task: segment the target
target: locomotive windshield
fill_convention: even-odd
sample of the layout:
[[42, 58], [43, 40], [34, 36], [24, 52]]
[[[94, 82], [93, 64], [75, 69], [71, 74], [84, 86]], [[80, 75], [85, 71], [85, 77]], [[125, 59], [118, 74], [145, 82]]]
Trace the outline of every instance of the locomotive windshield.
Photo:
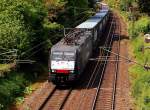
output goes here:
[[53, 52], [52, 55], [52, 59], [55, 60], [62, 60], [63, 58], [63, 52]]
[[72, 52], [64, 52], [64, 60], [74, 60], [75, 56], [76, 55]]
[[52, 58], [50, 59], [55, 60], [60, 60], [69, 61], [67, 60], [74, 61], [75, 59], [75, 53], [71, 52], [53, 52], [52, 54]]

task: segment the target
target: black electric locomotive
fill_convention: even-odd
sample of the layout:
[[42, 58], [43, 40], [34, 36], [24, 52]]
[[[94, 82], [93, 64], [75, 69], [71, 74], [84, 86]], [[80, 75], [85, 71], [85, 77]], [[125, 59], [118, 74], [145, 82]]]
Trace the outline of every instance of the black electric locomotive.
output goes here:
[[[77, 26], [71, 31], [61, 40], [51, 48], [49, 58], [49, 80], [51, 80], [53, 82], [59, 82], [57, 83], [74, 81], [78, 80], [86, 65], [93, 51], [96, 47], [98, 43], [101, 38], [102, 31], [106, 25], [109, 15], [109, 9], [103, 8], [105, 9], [102, 9], [93, 16], [89, 18], [89, 19]], [[106, 3], [105, 6], [106, 8]]]

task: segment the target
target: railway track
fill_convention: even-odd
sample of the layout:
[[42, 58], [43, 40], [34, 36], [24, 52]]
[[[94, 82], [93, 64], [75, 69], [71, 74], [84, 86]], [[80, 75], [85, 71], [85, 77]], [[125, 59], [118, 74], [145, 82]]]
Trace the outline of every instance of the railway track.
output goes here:
[[[94, 101], [93, 102], [92, 110], [115, 110], [115, 104], [116, 91], [117, 83], [117, 79], [119, 68], [118, 69], [119, 60], [120, 44], [120, 26], [117, 22], [113, 21], [115, 22], [113, 26], [116, 30], [111, 33], [113, 42], [111, 50], [109, 50], [110, 46], [108, 48], [107, 54], [110, 54], [109, 58], [108, 57], [107, 55], [105, 56], [109, 59], [105, 61], [105, 66], [103, 68], [102, 74], [104, 74], [103, 78], [102, 76], [102, 81], [100, 80], [95, 97]], [[119, 55], [115, 55], [110, 52], [109, 51], [115, 52], [114, 53], [118, 54]], [[115, 16], [115, 20], [117, 19]]]
[[[56, 110], [60, 110], [65, 109], [63, 110], [69, 109], [71, 110], [69, 106], [69, 108], [66, 108], [66, 104], [68, 101], [69, 97], [70, 97], [76, 94], [77, 93], [73, 93], [76, 91], [76, 88], [65, 88], [67, 89], [61, 88], [63, 89], [56, 87], [55, 86], [51, 92], [50, 92], [48, 96], [45, 100], [43, 104], [40, 106], [39, 110], [51, 110], [49, 109]], [[78, 98], [81, 100], [79, 101], [78, 102], [76, 108], [77, 109], [79, 110], [83, 108], [81, 107], [85, 107], [84, 106], [82, 102], [84, 102], [87, 98], [85, 97], [89, 96], [87, 90], [88, 92], [88, 89], [94, 86], [97, 82], [97, 76], [99, 75], [99, 71], [100, 72], [103, 65], [100, 59], [99, 61], [98, 59], [97, 63], [96, 63], [92, 73], [90, 76], [90, 77], [87, 82], [83, 83], [85, 82], [81, 82], [81, 84], [84, 83], [82, 84], [84, 85], [80, 85], [85, 87], [85, 90], [83, 91], [77, 91], [80, 92], [80, 96]], [[105, 45], [108, 45], [109, 40], [109, 35], [108, 35], [106, 40]], [[102, 55], [106, 54], [102, 52], [104, 52], [105, 51], [100, 51], [99, 56]], [[112, 22], [111, 25], [111, 26], [109, 30], [111, 30], [112, 26]], [[94, 94], [95, 94], [96, 91], [95, 91], [93, 92], [91, 93]], [[93, 95], [91, 98], [94, 97]], [[109, 44], [110, 46], [111, 44], [111, 43]], [[109, 33], [110, 35], [110, 32]], [[90, 91], [89, 92], [90, 94]]]
[[[80, 98], [74, 98], [79, 103], [74, 103], [75, 106], [70, 109], [69, 108], [70, 103], [72, 103], [74, 102], [71, 102], [69, 103], [70, 100], [68, 100], [68, 104], [63, 109], [66, 110], [92, 110], [102, 110], [109, 109], [107, 110], [115, 109], [115, 98], [117, 81], [118, 67], [119, 57], [117, 54], [117, 56], [108, 52], [104, 52], [104, 50], [101, 50], [99, 54], [100, 58], [95, 65], [88, 82], [83, 86], [85, 86], [84, 89], [79, 92], [80, 91], [74, 91], [73, 95], [74, 94]], [[104, 46], [107, 47], [111, 47], [111, 46], [113, 47], [109, 49], [115, 53], [119, 54], [120, 42], [120, 35], [119, 37], [120, 31], [119, 33], [120, 28], [118, 24], [113, 20], [112, 20], [108, 34], [108, 38], [107, 38]], [[106, 88], [111, 90], [107, 95], [103, 93], [104, 94], [100, 93]], [[107, 96], [108, 94], [110, 98], [110, 100], [103, 100], [103, 98], [99, 100], [99, 97], [104, 96], [108, 97]], [[107, 86], [104, 88], [103, 84], [105, 81]], [[112, 69], [109, 73], [108, 75], [107, 71], [108, 69]], [[105, 103], [107, 104], [109, 102], [111, 103], [106, 106], [105, 106], [104, 102]], [[103, 103], [104, 106], [98, 105], [102, 103]], [[106, 76], [108, 77], [107, 81], [104, 80], [106, 80]], [[102, 58], [104, 59], [102, 60], [101, 58]], [[115, 29], [117, 28], [118, 30]], [[108, 86], [109, 84], [109, 88]], [[73, 97], [71, 98], [73, 99]], [[67, 106], [68, 105], [68, 108]]]
[[[95, 104], [97, 101], [98, 94], [100, 89], [99, 89], [101, 84], [103, 80], [103, 77], [105, 73], [104, 73], [107, 62], [107, 60], [110, 56], [109, 54], [111, 53], [107, 52], [103, 52], [105, 51], [103, 50], [101, 51], [100, 51], [98, 56], [103, 57], [105, 57], [105, 61], [103, 61], [100, 59], [98, 59], [96, 65], [95, 63], [94, 69], [90, 68], [93, 70], [91, 74], [90, 78], [89, 78], [87, 83], [85, 83], [84, 88], [84, 89], [79, 92], [80, 91], [73, 91], [75, 92], [71, 94], [76, 94], [76, 96], [80, 97], [78, 98], [74, 98], [74, 101], [75, 101], [78, 100], [77, 103], [74, 102], [74, 106], [72, 105], [71, 104], [72, 108], [70, 109], [70, 107], [69, 107], [71, 103], [73, 103], [71, 100], [68, 100], [68, 104], [66, 104], [66, 105], [63, 109], [65, 110], [86, 110], [84, 109], [88, 110], [95, 109]], [[114, 20], [112, 20], [110, 24], [110, 26], [106, 41], [104, 45], [105, 47], [110, 46], [110, 48], [113, 42], [114, 42], [113, 39], [115, 38], [111, 37], [110, 37], [112, 33], [111, 31], [114, 30], [111, 28], [116, 28], [112, 25], [114, 25]], [[103, 69], [101, 72], [102, 67]], [[70, 98], [73, 99], [73, 97]], [[110, 38], [112, 39], [109, 39]], [[117, 76], [116, 77], [117, 79]]]
[[[116, 95], [118, 74], [119, 55], [120, 45], [120, 34], [121, 30], [119, 22], [118, 23], [114, 14], [112, 18], [110, 18], [109, 26], [107, 34], [107, 37], [102, 49], [101, 47], [97, 56], [97, 58], [92, 59], [92, 63], [88, 68], [87, 71], [85, 71], [79, 86], [75, 87], [67, 88], [59, 88], [53, 85], [51, 88], [43, 90], [44, 92], [41, 92], [41, 94], [45, 92], [47, 95], [45, 97], [37, 98], [37, 102], [42, 99], [40, 105], [34, 104], [30, 108], [34, 110], [115, 110], [116, 99]], [[110, 52], [110, 51], [111, 51], [117, 54], [114, 54]]]
[[[104, 72], [103, 72], [105, 69], [105, 67], [107, 63], [107, 61], [103, 63], [103, 60], [107, 60], [108, 56], [109, 58], [109, 54], [108, 52], [106, 53], [105, 54], [104, 50], [100, 50], [98, 57], [99, 56], [104, 58], [102, 61], [100, 57], [100, 60], [99, 58], [94, 69], [92, 73], [92, 75], [87, 85], [86, 89], [87, 91], [83, 93], [81, 99], [84, 99], [84, 101], [82, 100], [80, 100], [79, 105], [77, 109], [78, 110], [84, 110], [85, 108], [88, 109], [88, 108], [95, 109], [93, 108], [95, 101], [96, 103], [96, 99], [99, 88], [99, 83], [100, 85], [103, 79]], [[112, 28], [113, 28], [114, 19], [112, 16], [112, 21], [111, 21], [109, 30], [104, 46], [111, 46], [113, 41], [113, 40], [110, 35], [111, 35]], [[88, 89], [93, 87], [94, 85], [98, 85], [93, 92], [89, 90]], [[86, 100], [88, 100], [87, 102], [91, 102], [89, 103], [88, 104], [86, 103], [86, 104], [82, 102], [86, 102]], [[89, 97], [92, 92], [93, 96]], [[92, 102], [91, 103], [92, 100], [91, 99], [95, 100]], [[102, 67], [103, 69], [101, 72]], [[104, 57], [105, 55], [105, 59]], [[95, 97], [94, 95], [95, 93]]]
[[67, 89], [69, 88], [63, 89], [65, 88], [62, 89], [58, 87], [55, 87], [51, 93], [50, 93], [49, 97], [48, 97], [40, 108], [39, 110], [51, 110], [49, 109], [54, 110], [61, 110], [62, 109], [64, 105], [72, 90], [72, 88]]

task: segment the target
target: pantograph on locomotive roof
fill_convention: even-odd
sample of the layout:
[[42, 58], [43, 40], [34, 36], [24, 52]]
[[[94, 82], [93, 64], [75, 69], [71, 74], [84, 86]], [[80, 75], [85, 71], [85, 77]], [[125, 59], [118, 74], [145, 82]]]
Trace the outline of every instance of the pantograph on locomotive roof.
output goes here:
[[78, 40], [79, 41], [82, 35], [83, 37], [85, 34], [88, 30], [89, 29], [85, 29], [73, 28], [64, 28], [64, 38], [63, 42], [68, 45], [77, 45], [79, 44]]

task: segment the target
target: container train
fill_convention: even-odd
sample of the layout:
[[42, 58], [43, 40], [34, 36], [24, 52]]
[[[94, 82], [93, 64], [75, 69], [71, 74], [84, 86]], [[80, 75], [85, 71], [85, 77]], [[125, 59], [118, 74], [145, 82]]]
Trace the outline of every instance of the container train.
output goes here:
[[65, 35], [65, 37], [60, 40], [57, 44], [53, 45], [49, 53], [49, 81], [51, 81], [54, 83], [63, 83], [72, 82], [78, 80], [80, 77], [85, 68], [86, 65], [93, 52], [93, 50], [97, 47], [98, 43], [101, 39], [102, 32], [106, 25], [109, 17], [109, 9], [107, 5], [106, 4], [102, 4], [102, 9], [101, 9], [93, 16], [89, 18], [89, 19], [75, 27], [74, 29], [70, 29], [69, 33]]

